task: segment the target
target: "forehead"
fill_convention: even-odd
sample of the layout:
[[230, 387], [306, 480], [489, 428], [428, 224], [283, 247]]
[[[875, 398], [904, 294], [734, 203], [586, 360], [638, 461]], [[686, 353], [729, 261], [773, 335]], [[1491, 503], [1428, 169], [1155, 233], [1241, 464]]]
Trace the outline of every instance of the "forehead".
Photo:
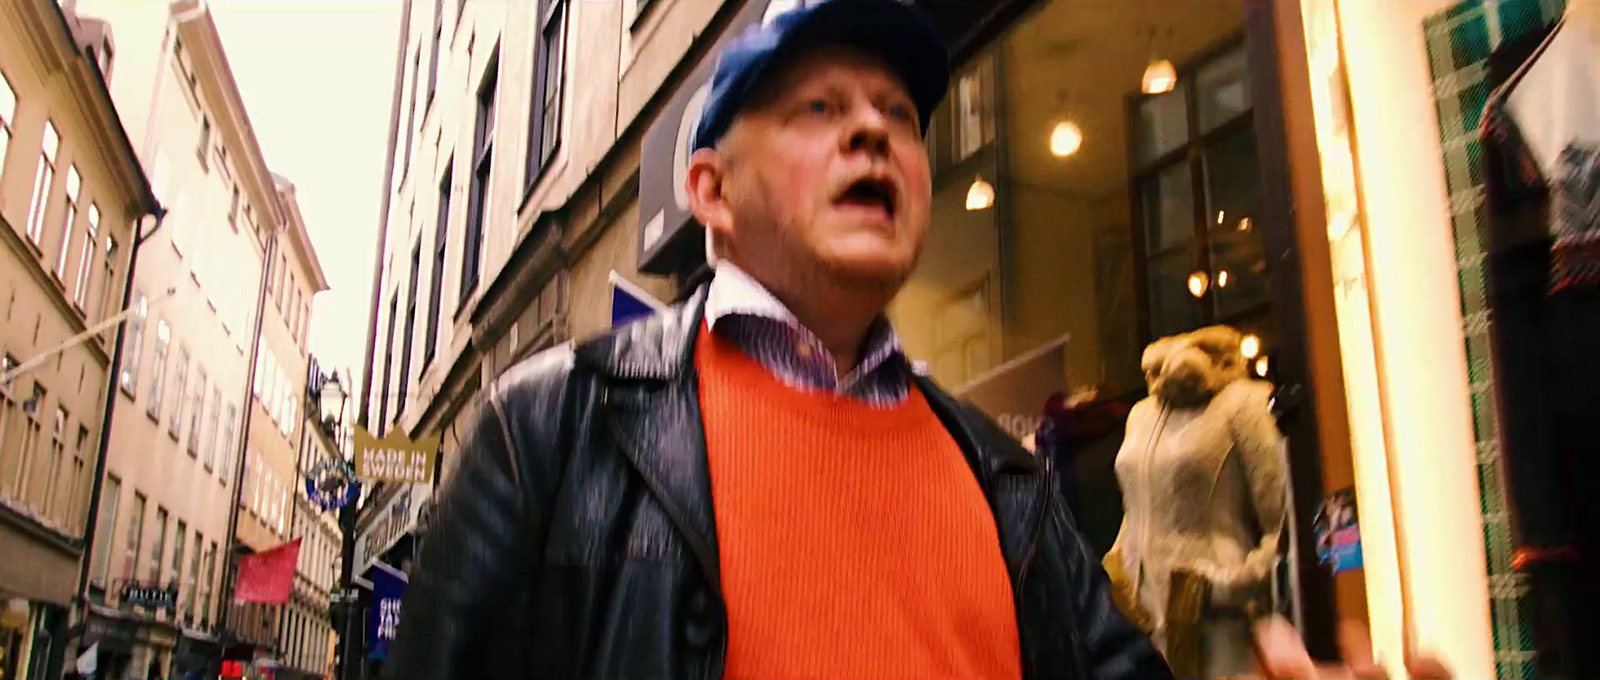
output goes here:
[[909, 99], [909, 91], [899, 74], [879, 55], [853, 46], [833, 44], [808, 48], [781, 61], [756, 88], [751, 99], [752, 108], [817, 87], [857, 86], [876, 92], [891, 94]]

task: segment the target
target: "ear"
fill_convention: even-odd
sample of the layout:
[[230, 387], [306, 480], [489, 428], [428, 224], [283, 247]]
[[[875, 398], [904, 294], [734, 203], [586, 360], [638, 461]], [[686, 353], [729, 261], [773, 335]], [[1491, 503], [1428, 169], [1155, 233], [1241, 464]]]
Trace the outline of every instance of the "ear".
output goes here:
[[728, 165], [725, 156], [713, 149], [699, 149], [690, 156], [686, 183], [691, 213], [709, 231], [720, 235], [725, 239], [731, 237], [733, 228], [732, 212], [725, 189]]

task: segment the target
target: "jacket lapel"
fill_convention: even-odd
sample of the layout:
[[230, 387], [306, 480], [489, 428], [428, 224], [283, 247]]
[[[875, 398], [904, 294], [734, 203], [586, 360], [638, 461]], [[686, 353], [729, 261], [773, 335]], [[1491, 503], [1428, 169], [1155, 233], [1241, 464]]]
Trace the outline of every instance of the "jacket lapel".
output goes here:
[[937, 386], [928, 377], [917, 375], [913, 379], [935, 413], [961, 449], [980, 484], [994, 515], [1003, 553], [1015, 587], [1020, 587], [1044, 514], [1050, 491], [1046, 464], [1025, 450], [1000, 428], [970, 405], [964, 404]]
[[578, 348], [578, 360], [595, 369], [599, 377], [601, 412], [622, 451], [682, 535], [714, 592], [720, 593], [719, 561], [705, 439], [696, 378], [693, 368], [694, 343], [701, 322], [705, 291], [703, 287], [687, 302]]

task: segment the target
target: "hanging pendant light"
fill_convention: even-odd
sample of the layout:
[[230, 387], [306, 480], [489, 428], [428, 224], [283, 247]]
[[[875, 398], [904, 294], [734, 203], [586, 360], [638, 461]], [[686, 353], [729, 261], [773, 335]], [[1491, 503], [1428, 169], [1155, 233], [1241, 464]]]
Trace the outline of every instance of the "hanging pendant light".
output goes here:
[[1260, 338], [1253, 334], [1244, 336], [1242, 340], [1241, 345], [1241, 352], [1244, 357], [1250, 359], [1254, 359], [1260, 355], [1261, 345]]
[[1077, 124], [1071, 121], [1061, 121], [1054, 128], [1050, 136], [1050, 149], [1052, 154], [1057, 157], [1066, 157], [1076, 153], [1082, 145], [1083, 139], [1083, 133]]
[[1142, 79], [1142, 92], [1152, 95], [1167, 93], [1174, 89], [1177, 82], [1177, 76], [1174, 65], [1167, 59], [1159, 59], [1151, 62], [1145, 70]]
[[966, 199], [966, 209], [970, 211], [984, 210], [993, 206], [995, 199], [995, 192], [994, 187], [978, 175], [969, 189]]
[[1192, 296], [1198, 298], [1202, 297], [1209, 288], [1210, 284], [1209, 276], [1203, 271], [1196, 271], [1189, 276], [1187, 283], [1188, 289]]

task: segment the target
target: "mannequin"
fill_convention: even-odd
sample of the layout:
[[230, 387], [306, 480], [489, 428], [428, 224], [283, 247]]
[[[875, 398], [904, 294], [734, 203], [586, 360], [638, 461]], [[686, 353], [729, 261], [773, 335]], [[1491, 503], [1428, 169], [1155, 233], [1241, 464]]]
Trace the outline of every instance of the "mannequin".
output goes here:
[[1248, 673], [1253, 665], [1250, 619], [1270, 613], [1270, 579], [1278, 557], [1279, 536], [1287, 513], [1288, 479], [1284, 440], [1269, 409], [1270, 385], [1247, 378], [1238, 330], [1215, 326], [1154, 342], [1145, 352], [1142, 362], [1151, 395], [1133, 407], [1115, 466], [1126, 509], [1120, 533], [1105, 562], [1118, 587], [1118, 604], [1149, 631], [1179, 677], [1215, 677]]

